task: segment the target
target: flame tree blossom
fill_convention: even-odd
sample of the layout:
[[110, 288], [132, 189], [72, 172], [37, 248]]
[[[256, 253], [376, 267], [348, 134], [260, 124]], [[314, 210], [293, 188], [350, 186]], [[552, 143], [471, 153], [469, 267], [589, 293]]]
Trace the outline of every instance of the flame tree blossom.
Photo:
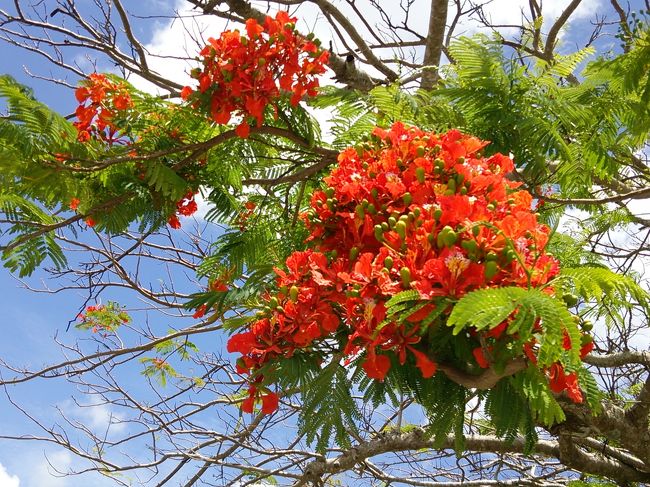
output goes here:
[[[519, 335], [505, 332], [512, 315], [504, 323], [486, 332], [469, 329], [465, 337], [455, 337], [444, 324], [455, 303], [466, 294], [477, 289], [500, 287], [542, 288], [551, 295], [554, 289], [545, 285], [560, 271], [557, 260], [545, 252], [550, 229], [537, 221], [530, 194], [506, 176], [514, 169], [512, 159], [499, 153], [486, 158], [480, 154], [487, 143], [454, 130], [439, 135], [397, 123], [388, 129], [376, 128], [369, 141], [340, 153], [337, 166], [324, 179], [324, 187], [312, 193], [310, 208], [302, 217], [310, 233], [306, 241], [307, 249], [290, 254], [283, 268], [277, 268], [277, 290], [265, 297], [266, 307], [246, 329], [230, 337], [227, 350], [241, 354], [237, 363], [239, 372], [249, 374], [253, 383], [246, 404], [248, 411], [255, 400], [263, 401], [267, 413], [271, 403], [264, 373], [272, 368], [274, 362], [300, 353], [322, 355], [327, 342], [337, 341], [348, 364], [356, 360], [368, 377], [382, 382], [393, 367], [411, 364], [427, 379], [438, 370], [437, 353], [443, 341], [468, 339], [471, 346], [462, 365], [474, 371], [489, 367], [500, 355], [527, 357], [535, 366], [536, 334], [543, 333], [538, 322], [523, 344]], [[566, 391], [575, 402], [582, 401], [575, 373], [566, 375], [559, 364], [545, 371], [554, 392]], [[410, 289], [422, 304], [398, 318], [390, 312], [391, 299]]]

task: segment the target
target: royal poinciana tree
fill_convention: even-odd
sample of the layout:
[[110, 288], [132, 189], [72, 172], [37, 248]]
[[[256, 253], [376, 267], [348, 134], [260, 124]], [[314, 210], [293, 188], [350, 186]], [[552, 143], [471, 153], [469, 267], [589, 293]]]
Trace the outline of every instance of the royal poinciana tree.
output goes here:
[[[642, 206], [650, 194], [647, 142], [650, 129], [650, 32], [645, 21], [648, 4], [605, 3], [562, 43], [583, 2], [571, 0], [553, 17], [535, 0], [522, 8], [520, 25], [493, 24], [489, 2], [435, 0], [419, 2], [189, 0], [177, 14], [196, 50], [187, 53], [185, 74], [172, 80], [153, 69], [159, 60], [134, 33], [151, 19], [135, 16], [121, 0], [95, 1], [92, 6], [62, 1], [17, 1], [0, 9], [1, 40], [46, 57], [58, 73], [47, 78], [71, 88], [70, 114], [56, 114], [29, 89], [5, 75], [0, 81], [4, 111], [0, 124], [2, 258], [8, 270], [23, 279], [42, 267], [58, 285], [40, 291], [85, 290], [76, 309], [69, 310], [81, 341], [63, 345], [67, 360], [37, 368], [1, 361], [0, 376], [8, 404], [21, 409], [34, 434], [0, 435], [4, 439], [51, 442], [79, 456], [79, 472], [97, 472], [123, 485], [638, 485], [650, 482], [650, 364], [647, 285], [644, 274], [650, 225]], [[25, 382], [67, 381], [94, 404], [112, 408], [115, 422], [102, 432], [65, 417], [47, 423], [12, 399]], [[74, 60], [79, 51], [113, 73], [82, 70]], [[208, 208], [204, 219], [192, 220], [200, 201]], [[134, 299], [116, 302], [117, 291], [132, 290]], [[145, 303], [149, 318], [133, 309]], [[319, 40], [309, 29], [318, 24]]]

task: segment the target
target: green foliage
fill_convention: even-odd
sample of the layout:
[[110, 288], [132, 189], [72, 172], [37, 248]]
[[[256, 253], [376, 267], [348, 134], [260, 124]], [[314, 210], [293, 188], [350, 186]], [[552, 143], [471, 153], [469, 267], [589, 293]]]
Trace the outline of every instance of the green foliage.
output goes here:
[[491, 329], [497, 326], [518, 310], [517, 317], [508, 324], [508, 334], [519, 333], [525, 342], [530, 336], [534, 325], [538, 319], [543, 329], [538, 356], [538, 366], [548, 366], [561, 359], [563, 338], [565, 331], [571, 339], [572, 347], [565, 359], [572, 367], [580, 368], [579, 346], [580, 342], [580, 331], [564, 303], [537, 289], [526, 289], [514, 287], [483, 289], [469, 293], [456, 304], [448, 319], [447, 323], [456, 335], [469, 326], [477, 330]]
[[350, 447], [350, 431], [357, 432], [357, 427], [354, 421], [362, 418], [352, 398], [352, 385], [347, 376], [347, 369], [334, 360], [322, 369], [307, 388], [302, 391], [303, 397], [303, 404], [300, 412], [299, 423], [300, 430], [305, 433], [307, 442], [312, 444], [316, 439], [316, 450], [324, 453], [333, 437], [341, 447]]
[[573, 268], [562, 268], [561, 272], [557, 279], [559, 285], [581, 297], [584, 304], [593, 305], [581, 313], [586, 317], [598, 318], [605, 316], [608, 322], [611, 318], [619, 323], [625, 322], [619, 312], [626, 309], [631, 310], [637, 305], [647, 310], [649, 303], [649, 297], [647, 292], [629, 276], [618, 274], [605, 267], [580, 266]]

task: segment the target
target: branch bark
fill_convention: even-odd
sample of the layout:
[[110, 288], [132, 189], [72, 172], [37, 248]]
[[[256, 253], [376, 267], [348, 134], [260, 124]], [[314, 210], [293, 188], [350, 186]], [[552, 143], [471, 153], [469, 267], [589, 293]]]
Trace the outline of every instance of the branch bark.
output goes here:
[[448, 0], [431, 0], [431, 6], [425, 51], [423, 60], [424, 72], [422, 73], [421, 88], [429, 91], [437, 82], [439, 78], [439, 67], [443, 48], [448, 8]]

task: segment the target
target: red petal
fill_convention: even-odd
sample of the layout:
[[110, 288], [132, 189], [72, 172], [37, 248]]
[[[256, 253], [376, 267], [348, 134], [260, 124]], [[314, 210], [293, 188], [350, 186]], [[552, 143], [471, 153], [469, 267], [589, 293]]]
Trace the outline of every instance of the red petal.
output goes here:
[[254, 407], [254, 396], [250, 396], [244, 400], [241, 404], [241, 408], [242, 412], [251, 413], [253, 413]]
[[584, 359], [594, 348], [594, 342], [592, 341], [582, 346], [580, 351], [580, 355], [581, 359]]
[[437, 369], [437, 364], [428, 358], [426, 354], [413, 348], [408, 347], [414, 355], [416, 359], [416, 365], [420, 370], [424, 378], [430, 378], [436, 373]]
[[84, 103], [90, 95], [89, 90], [85, 87], [80, 87], [75, 90], [75, 96], [78, 102], [80, 103]]
[[238, 126], [236, 127], [235, 131], [237, 135], [241, 138], [246, 138], [249, 136], [250, 132], [250, 127], [247, 122], [243, 122]]
[[477, 347], [472, 352], [476, 361], [481, 368], [489, 368], [490, 364], [484, 354], [483, 349], [482, 347]]
[[270, 392], [262, 397], [262, 414], [270, 414], [274, 412], [278, 409], [279, 400], [277, 394]]
[[368, 376], [368, 377], [382, 381], [383, 381], [391, 365], [390, 360], [386, 355], [376, 355], [374, 350], [369, 352], [366, 361], [362, 365], [362, 367]]

